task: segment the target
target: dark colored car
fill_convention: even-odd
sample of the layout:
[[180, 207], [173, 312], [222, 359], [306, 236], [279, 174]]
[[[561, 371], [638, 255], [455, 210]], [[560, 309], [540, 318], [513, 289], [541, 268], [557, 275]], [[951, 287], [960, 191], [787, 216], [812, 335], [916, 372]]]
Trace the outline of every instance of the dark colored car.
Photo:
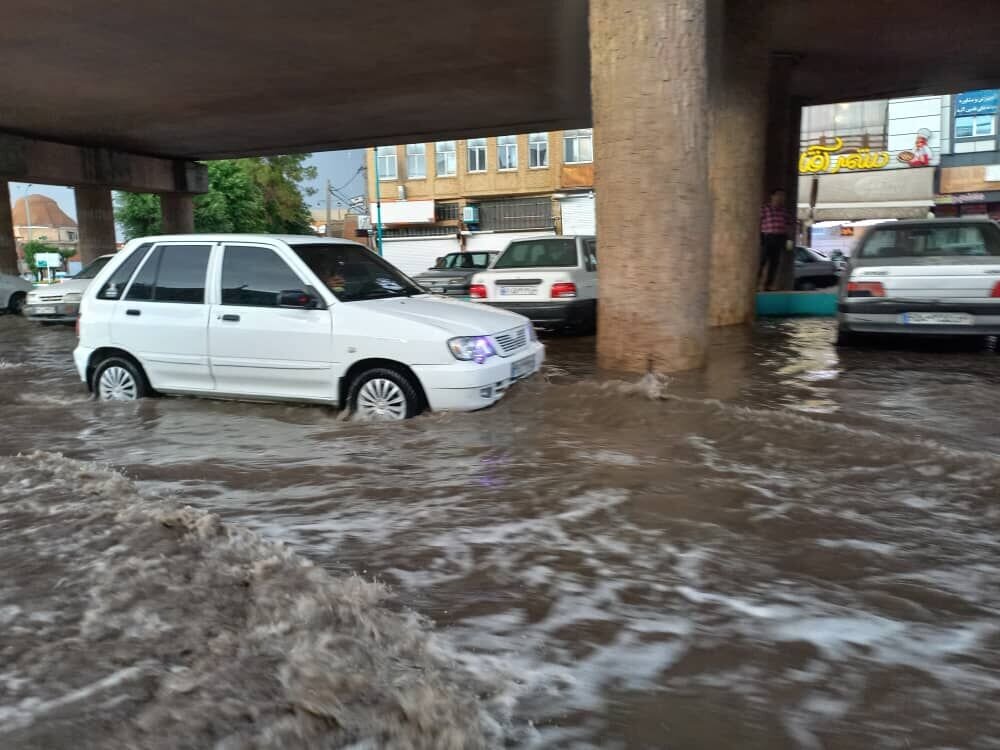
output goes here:
[[474, 274], [488, 268], [499, 254], [498, 252], [484, 252], [450, 253], [442, 258], [437, 265], [413, 277], [414, 281], [432, 293], [458, 297], [468, 297], [471, 280]]
[[794, 289], [804, 291], [831, 287], [838, 284], [843, 266], [834, 261], [817, 251], [803, 246], [797, 246], [795, 250], [794, 265]]

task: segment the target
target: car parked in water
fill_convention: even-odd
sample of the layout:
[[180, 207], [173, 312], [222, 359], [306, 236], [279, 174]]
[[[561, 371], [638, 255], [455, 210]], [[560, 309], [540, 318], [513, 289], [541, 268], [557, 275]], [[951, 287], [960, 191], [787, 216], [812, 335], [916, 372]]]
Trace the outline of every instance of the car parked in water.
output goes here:
[[21, 314], [28, 294], [34, 289], [33, 284], [18, 276], [5, 274], [0, 274], [0, 311], [15, 314]]
[[439, 263], [426, 271], [412, 277], [419, 285], [433, 293], [462, 298], [468, 298], [472, 276], [479, 271], [487, 269], [500, 252], [484, 252], [462, 252], [450, 253], [439, 259]]
[[838, 284], [843, 267], [820, 252], [804, 246], [796, 246], [794, 260], [794, 289], [800, 291], [807, 291], [832, 287]]
[[471, 300], [522, 314], [536, 324], [547, 328], [592, 331], [596, 326], [598, 292], [596, 239], [592, 236], [547, 236], [537, 238], [512, 241], [488, 270], [478, 273], [473, 278], [470, 292]]
[[55, 284], [38, 287], [28, 293], [24, 310], [25, 317], [42, 322], [62, 322], [71, 323], [76, 321], [83, 293], [100, 271], [114, 256], [113, 253], [100, 256], [75, 275]]
[[134, 239], [101, 271], [83, 295], [74, 360], [80, 377], [101, 400], [133, 400], [155, 392], [241, 399], [313, 402], [349, 407], [365, 419], [393, 420], [411, 417], [423, 410], [476, 410], [495, 404], [514, 383], [539, 371], [545, 354], [528, 319], [513, 313], [431, 295], [369, 249], [353, 242], [305, 236], [239, 235], [180, 235]]
[[994, 221], [970, 219], [937, 219], [893, 222], [872, 227], [861, 240], [851, 256], [847, 277], [841, 287], [838, 311], [838, 343], [850, 344], [866, 334], [938, 335], [950, 336], [1000, 335], [1000, 227]]

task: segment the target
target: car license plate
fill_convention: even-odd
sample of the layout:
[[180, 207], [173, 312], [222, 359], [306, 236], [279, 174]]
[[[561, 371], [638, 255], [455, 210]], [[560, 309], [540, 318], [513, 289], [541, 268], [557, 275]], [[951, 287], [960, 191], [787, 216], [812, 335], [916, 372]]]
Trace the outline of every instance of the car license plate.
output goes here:
[[499, 290], [500, 296], [528, 296], [536, 294], [539, 286], [498, 286]]
[[533, 355], [514, 362], [511, 367], [511, 379], [517, 379], [525, 376], [534, 371], [535, 365], [535, 359]]
[[918, 313], [903, 313], [903, 323], [907, 325], [974, 325], [974, 316], [968, 313], [926, 312]]
[[54, 306], [40, 306], [33, 308], [32, 312], [39, 315], [48, 315], [55, 314], [56, 311]]

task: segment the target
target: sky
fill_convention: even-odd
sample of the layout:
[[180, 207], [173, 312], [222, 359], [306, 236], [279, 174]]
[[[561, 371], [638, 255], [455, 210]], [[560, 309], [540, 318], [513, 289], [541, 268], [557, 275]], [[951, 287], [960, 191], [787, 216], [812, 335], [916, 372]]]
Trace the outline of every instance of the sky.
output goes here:
[[[325, 208], [323, 188], [328, 178], [334, 190], [346, 199], [363, 194], [365, 190], [364, 174], [360, 169], [364, 163], [364, 150], [348, 150], [346, 151], [318, 152], [311, 156], [309, 163], [317, 167], [318, 173], [317, 180], [302, 187], [315, 189], [315, 193], [305, 199], [311, 208]], [[55, 200], [63, 211], [73, 218], [77, 219], [73, 189], [59, 186], [34, 184], [30, 185], [23, 183], [11, 182], [9, 186], [12, 203], [28, 193], [45, 195]], [[335, 196], [332, 203], [334, 209], [338, 208], [338, 200]]]

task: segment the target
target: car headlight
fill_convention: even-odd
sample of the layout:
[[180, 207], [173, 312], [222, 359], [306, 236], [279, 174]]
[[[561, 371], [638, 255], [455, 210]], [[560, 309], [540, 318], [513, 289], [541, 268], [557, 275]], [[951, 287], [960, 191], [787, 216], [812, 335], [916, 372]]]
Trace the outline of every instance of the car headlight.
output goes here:
[[77, 303], [81, 301], [82, 295], [81, 293], [66, 293], [63, 298], [63, 303]]
[[464, 361], [474, 361], [481, 364], [490, 357], [497, 354], [489, 338], [484, 336], [476, 336], [474, 337], [461, 337], [450, 339], [448, 345], [451, 352], [456, 359]]
[[29, 292], [27, 295], [27, 301], [30, 305], [39, 302], [40, 298], [38, 294], [34, 292]]
[[529, 338], [532, 342], [538, 342], [538, 337], [537, 332], [533, 323], [529, 322], [527, 325], [527, 330]]

